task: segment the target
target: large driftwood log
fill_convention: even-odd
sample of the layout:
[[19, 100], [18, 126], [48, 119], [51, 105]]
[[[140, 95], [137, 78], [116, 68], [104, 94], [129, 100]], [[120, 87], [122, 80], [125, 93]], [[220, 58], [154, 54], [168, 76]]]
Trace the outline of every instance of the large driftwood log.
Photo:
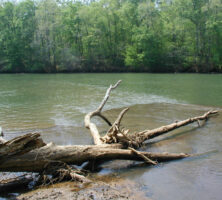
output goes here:
[[[64, 146], [58, 146], [51, 143], [41, 148], [34, 150], [22, 155], [14, 156], [0, 163], [0, 171], [14, 171], [12, 172], [18, 171], [39, 172], [43, 171], [48, 164], [52, 162], [56, 163], [56, 162], [63, 162], [69, 164], [81, 165], [85, 162], [90, 161], [95, 161], [100, 160], [105, 161], [117, 159], [126, 160], [130, 160], [143, 161], [145, 160], [133, 152], [135, 151], [126, 149], [122, 149], [112, 148], [112, 145], [86, 145], [80, 146], [82, 145]], [[161, 153], [139, 152], [144, 156], [150, 159], [158, 161], [163, 161], [179, 159], [184, 158], [190, 155], [182, 153], [177, 154]]]
[[[57, 174], [62, 175], [63, 178], [68, 176], [72, 179], [79, 180], [83, 180], [82, 175], [79, 171], [74, 171], [67, 165], [80, 165], [86, 162], [99, 163], [115, 159], [141, 161], [154, 165], [159, 162], [189, 157], [191, 155], [183, 153], [160, 153], [142, 152], [137, 150], [145, 141], [194, 122], [198, 122], [201, 120], [207, 120], [212, 115], [217, 113], [219, 111], [209, 111], [203, 115], [191, 118], [164, 126], [151, 130], [147, 130], [131, 134], [129, 130], [120, 128], [121, 119], [128, 110], [128, 108], [123, 109], [113, 124], [101, 113], [104, 106], [107, 101], [112, 90], [116, 88], [120, 83], [122, 81], [118, 81], [114, 86], [111, 85], [108, 89], [99, 107], [94, 111], [87, 114], [84, 119], [85, 127], [89, 129], [94, 141], [94, 145], [81, 145], [59, 146], [51, 143], [46, 145], [41, 139], [38, 133], [29, 134], [17, 137], [9, 141], [2, 140], [0, 144], [0, 171], [15, 172], [33, 172]], [[98, 116], [103, 119], [111, 126], [105, 135], [102, 138], [95, 123], [91, 123], [91, 117]], [[48, 170], [50, 166], [54, 170]], [[60, 177], [55, 180], [62, 180]]]

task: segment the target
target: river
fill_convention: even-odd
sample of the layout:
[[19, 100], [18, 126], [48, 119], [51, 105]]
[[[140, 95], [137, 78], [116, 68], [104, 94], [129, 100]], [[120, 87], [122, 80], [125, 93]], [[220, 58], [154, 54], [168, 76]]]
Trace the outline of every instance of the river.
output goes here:
[[[0, 126], [4, 128], [6, 140], [22, 134], [35, 131], [42, 133], [43, 139], [47, 142], [53, 141], [57, 144], [91, 144], [92, 140], [83, 125], [83, 118], [86, 113], [95, 109], [101, 101], [108, 86], [121, 78], [122, 82], [117, 89], [113, 91], [110, 98], [105, 107], [105, 114], [113, 121], [123, 107], [130, 107], [130, 111], [124, 116], [123, 126], [131, 129], [131, 131], [149, 129], [201, 114], [211, 109], [222, 109], [222, 74], [139, 74], [127, 73], [125, 74], [4, 74], [0, 74]], [[170, 162], [151, 167], [132, 167], [132, 163], [128, 162], [115, 161], [104, 165], [100, 174], [114, 174], [122, 178], [129, 179], [137, 182], [149, 198], [159, 200], [184, 199], [221, 199], [222, 177], [222, 113], [216, 117], [211, 118], [203, 127], [197, 129], [197, 124], [189, 125], [164, 136], [159, 137], [147, 144], [142, 150], [157, 152], [184, 152], [202, 155], [174, 162]], [[102, 121], [96, 119], [99, 128], [103, 133], [108, 128]]]

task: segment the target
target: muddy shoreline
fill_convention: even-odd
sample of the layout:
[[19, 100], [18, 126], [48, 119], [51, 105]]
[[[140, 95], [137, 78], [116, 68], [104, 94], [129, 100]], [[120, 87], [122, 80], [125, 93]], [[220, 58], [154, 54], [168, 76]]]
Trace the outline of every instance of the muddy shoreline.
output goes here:
[[15, 196], [8, 199], [26, 200], [47, 199], [61, 199], [65, 200], [76, 199], [80, 200], [91, 199], [101, 200], [116, 199], [124, 200], [128, 199], [134, 200], [138, 199], [142, 200], [149, 199], [146, 195], [146, 193], [142, 190], [140, 185], [128, 179], [124, 179], [115, 177], [110, 176], [103, 176], [97, 177], [92, 178], [92, 183], [86, 184], [81, 184], [74, 182], [67, 182], [56, 184], [49, 186], [43, 186], [31, 191], [25, 192], [19, 195], [20, 196]]
[[128, 179], [119, 178], [114, 175], [99, 175], [101, 176], [96, 175], [91, 177], [92, 182], [83, 184], [76, 182], [65, 182], [52, 185], [48, 186], [43, 186], [33, 189], [20, 191], [16, 191], [20, 193], [11, 193], [5, 194], [5, 197], [0, 197], [0, 199], [8, 199], [25, 200], [48, 199], [62, 199], [66, 200], [75, 199], [81, 200], [88, 199], [95, 199], [100, 200], [105, 199], [119, 199], [123, 200], [130, 199], [134, 200], [138, 199], [142, 200], [149, 199], [146, 194], [146, 192], [142, 189], [142, 185]]

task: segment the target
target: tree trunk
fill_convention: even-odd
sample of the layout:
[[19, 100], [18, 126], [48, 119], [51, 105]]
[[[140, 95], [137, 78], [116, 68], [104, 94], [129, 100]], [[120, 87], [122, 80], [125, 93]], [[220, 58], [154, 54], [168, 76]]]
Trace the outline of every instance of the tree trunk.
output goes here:
[[[137, 155], [132, 150], [124, 149], [118, 149], [114, 144], [114, 149], [112, 145], [88, 145], [90, 146], [85, 145], [81, 146], [82, 145], [64, 146], [58, 146], [51, 143], [43, 147], [29, 152], [22, 155], [15, 155], [1, 162], [0, 167], [0, 171], [27, 172], [42, 172], [49, 163], [63, 162], [69, 164], [80, 165], [88, 161], [101, 161], [99, 160], [105, 161], [117, 159], [126, 160], [144, 161], [144, 159]], [[140, 152], [141, 154], [150, 159], [158, 161], [165, 161], [184, 158], [189, 156], [188, 154], [180, 153], [178, 154], [160, 153]]]

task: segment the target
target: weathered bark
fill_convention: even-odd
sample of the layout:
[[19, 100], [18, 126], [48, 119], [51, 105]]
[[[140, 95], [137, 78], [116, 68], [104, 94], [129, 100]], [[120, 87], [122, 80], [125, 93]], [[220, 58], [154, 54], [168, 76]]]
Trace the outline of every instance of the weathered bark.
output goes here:
[[28, 152], [36, 148], [39, 148], [45, 145], [45, 144], [40, 137], [40, 134], [38, 133], [32, 133], [17, 137], [9, 141], [5, 141], [4, 143], [0, 144], [0, 161], [3, 162], [4, 160], [14, 156], [14, 155], [23, 154]]
[[[19, 171], [19, 172], [23, 171], [34, 172], [42, 172], [49, 163], [62, 162], [69, 164], [81, 165], [85, 162], [89, 161], [93, 161], [100, 160], [105, 161], [117, 159], [126, 160], [130, 160], [143, 161], [145, 160], [132, 151], [133, 150], [112, 148], [112, 145], [86, 145], [80, 146], [82, 145], [64, 146], [58, 146], [51, 143], [45, 146], [22, 155], [16, 155], [0, 163], [0, 171], [11, 171], [15, 172]], [[190, 155], [182, 153], [177, 154], [161, 153], [140, 152], [140, 154], [150, 159], [157, 161], [164, 161], [184, 158], [190, 156]]]

